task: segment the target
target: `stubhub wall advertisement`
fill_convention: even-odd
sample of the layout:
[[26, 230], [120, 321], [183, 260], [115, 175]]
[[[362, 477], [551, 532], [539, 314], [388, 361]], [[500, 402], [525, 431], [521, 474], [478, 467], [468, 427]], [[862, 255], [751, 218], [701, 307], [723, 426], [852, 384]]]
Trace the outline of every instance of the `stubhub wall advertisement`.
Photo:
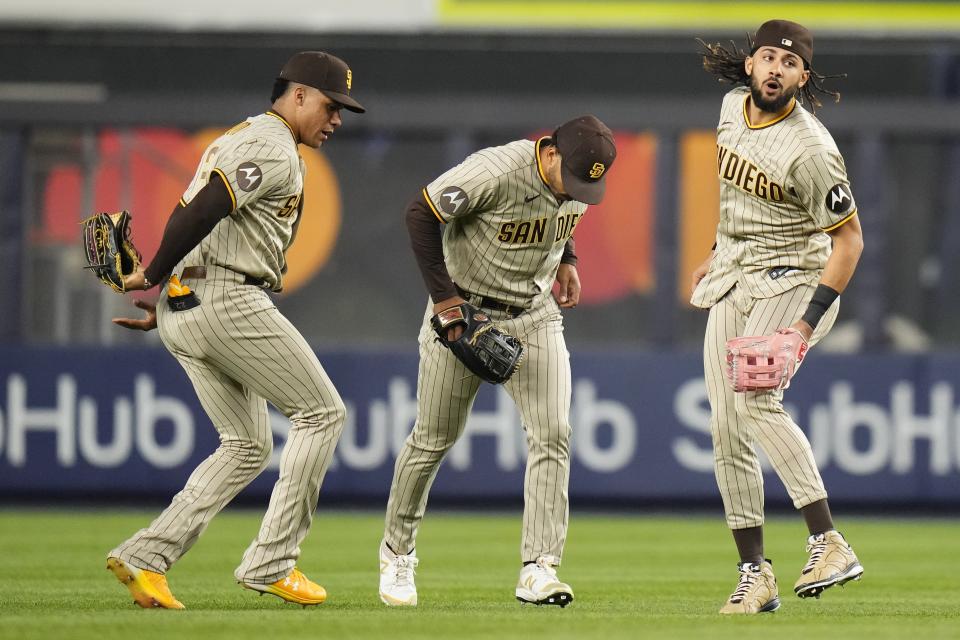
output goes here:
[[[50, 349], [0, 348], [0, 492], [16, 496], [92, 498], [128, 494], [171, 495], [181, 488], [192, 469], [218, 446], [218, 435], [199, 405], [187, 376], [164, 349]], [[885, 501], [960, 504], [960, 356], [834, 356], [813, 352], [786, 393], [785, 405], [809, 437], [832, 499], [879, 505]], [[573, 352], [571, 497], [575, 500], [633, 501], [675, 499], [717, 499], [709, 432], [709, 410], [699, 354]], [[358, 350], [321, 351], [318, 356], [346, 402], [348, 418], [320, 498], [380, 500], [388, 495], [395, 457], [415, 421], [417, 352]], [[447, 457], [431, 496], [470, 500], [521, 498], [526, 449], [520, 420], [510, 397], [502, 389], [484, 385], [463, 437]], [[266, 499], [275, 479], [288, 422], [271, 408], [275, 447], [270, 466], [243, 494]], [[768, 501], [787, 502], [783, 487], [767, 464]]]

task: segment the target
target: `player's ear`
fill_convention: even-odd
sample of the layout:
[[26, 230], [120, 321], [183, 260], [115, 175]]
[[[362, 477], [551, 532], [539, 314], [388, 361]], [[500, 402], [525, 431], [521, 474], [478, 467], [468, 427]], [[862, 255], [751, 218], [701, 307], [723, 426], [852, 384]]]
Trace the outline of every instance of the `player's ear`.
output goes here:
[[559, 165], [561, 162], [561, 156], [558, 149], [556, 145], [552, 145], [546, 149], [548, 162], [551, 166], [554, 162]]
[[744, 69], [748, 77], [751, 76], [753, 64], [752, 56], [747, 56], [744, 61]]
[[810, 76], [810, 71], [808, 70], [804, 70], [801, 76], [799, 83], [799, 87], [803, 87], [808, 81]]

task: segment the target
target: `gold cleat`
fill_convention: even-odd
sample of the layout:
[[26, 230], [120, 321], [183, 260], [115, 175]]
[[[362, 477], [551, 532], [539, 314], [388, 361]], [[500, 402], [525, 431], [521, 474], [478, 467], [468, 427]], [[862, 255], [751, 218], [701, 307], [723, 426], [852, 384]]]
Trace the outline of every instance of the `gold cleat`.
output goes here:
[[776, 581], [770, 561], [765, 561], [760, 564], [745, 562], [738, 563], [740, 577], [737, 586], [725, 605], [719, 610], [720, 614], [752, 614], [775, 611], [780, 605]]
[[127, 587], [134, 599], [135, 604], [145, 608], [185, 609], [184, 605], [174, 597], [169, 588], [165, 575], [137, 568], [115, 557], [109, 557], [107, 561], [107, 568], [115, 575], [119, 582]]
[[813, 597], [819, 598], [824, 590], [835, 585], [842, 585], [851, 580], [860, 580], [864, 570], [853, 550], [840, 533], [833, 529], [824, 533], [810, 536], [806, 548], [810, 555], [793, 590], [800, 598]]
[[319, 605], [326, 600], [327, 594], [324, 588], [308, 579], [300, 570], [295, 567], [289, 576], [268, 585], [264, 585], [246, 582], [239, 583], [245, 588], [256, 591], [262, 595], [267, 593], [275, 595], [288, 602], [301, 605], [305, 607], [311, 605]]

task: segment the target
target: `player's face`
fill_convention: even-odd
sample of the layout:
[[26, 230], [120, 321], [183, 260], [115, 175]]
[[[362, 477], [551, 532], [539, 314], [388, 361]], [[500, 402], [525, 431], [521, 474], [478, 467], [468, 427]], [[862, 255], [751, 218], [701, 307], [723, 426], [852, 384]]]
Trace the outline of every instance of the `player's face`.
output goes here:
[[332, 100], [320, 91], [312, 88], [305, 88], [303, 96], [298, 102], [298, 118], [300, 142], [314, 148], [321, 146], [334, 132], [342, 123], [340, 112], [343, 106]]
[[803, 60], [797, 55], [787, 50], [774, 47], [762, 47], [745, 61], [745, 69], [750, 78], [751, 97], [755, 106], [763, 111], [774, 113], [781, 113], [809, 78], [809, 72], [805, 70]]

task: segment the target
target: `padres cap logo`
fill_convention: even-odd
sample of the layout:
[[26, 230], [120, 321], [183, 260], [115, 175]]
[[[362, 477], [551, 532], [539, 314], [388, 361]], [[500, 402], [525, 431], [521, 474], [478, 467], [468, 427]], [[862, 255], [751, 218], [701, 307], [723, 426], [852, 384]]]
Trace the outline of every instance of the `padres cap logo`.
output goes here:
[[594, 163], [589, 172], [589, 176], [593, 179], [598, 179], [605, 173], [606, 167], [603, 163], [599, 162]]
[[238, 166], [236, 173], [236, 179], [239, 186], [242, 190], [248, 192], [257, 188], [260, 184], [262, 180], [262, 172], [258, 165], [251, 162], [244, 162]]
[[348, 91], [351, 90], [352, 86], [352, 70], [348, 68], [346, 71], [346, 84]]

